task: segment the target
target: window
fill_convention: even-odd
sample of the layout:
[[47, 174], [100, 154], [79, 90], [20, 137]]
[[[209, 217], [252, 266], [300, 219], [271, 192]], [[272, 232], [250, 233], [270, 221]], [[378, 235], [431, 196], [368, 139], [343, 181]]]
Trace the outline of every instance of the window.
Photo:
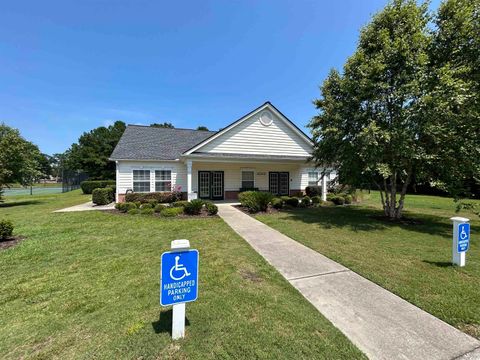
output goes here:
[[317, 171], [309, 171], [308, 174], [308, 186], [314, 186], [318, 185], [319, 176], [319, 172]]
[[252, 170], [242, 170], [241, 187], [244, 189], [253, 189], [254, 187], [254, 171]]
[[171, 170], [156, 170], [155, 173], [155, 191], [158, 192], [170, 191], [172, 190], [171, 181]]
[[136, 192], [149, 192], [150, 190], [150, 170], [133, 170], [133, 191]]

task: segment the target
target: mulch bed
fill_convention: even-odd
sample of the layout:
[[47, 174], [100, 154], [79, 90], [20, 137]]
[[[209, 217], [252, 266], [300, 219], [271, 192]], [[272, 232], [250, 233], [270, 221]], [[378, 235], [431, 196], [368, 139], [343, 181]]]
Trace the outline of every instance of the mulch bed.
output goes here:
[[[219, 216], [217, 215], [209, 215], [207, 211], [204, 208], [199, 215], [195, 215], [181, 214], [173, 217], [169, 217], [161, 216], [160, 213], [156, 213], [145, 215], [142, 216], [147, 216], [157, 217], [165, 219], [169, 219], [188, 218], [188, 219], [195, 218], [214, 218]], [[132, 215], [125, 212], [122, 212], [116, 209], [111, 209], [113, 210], [103, 210], [103, 212], [108, 213], [125, 216], [141, 216], [143, 215], [141, 214]]]
[[5, 240], [0, 240], [0, 250], [4, 250], [11, 247], [15, 246], [25, 239], [25, 237], [23, 236], [14, 236]]
[[265, 214], [274, 214], [279, 212], [279, 210], [275, 209], [276, 208], [270, 207], [266, 210], [268, 211], [261, 211], [254, 213], [250, 212], [247, 208], [240, 205], [233, 205], [233, 207], [234, 207], [245, 213], [249, 215], [258, 214], [262, 215]]

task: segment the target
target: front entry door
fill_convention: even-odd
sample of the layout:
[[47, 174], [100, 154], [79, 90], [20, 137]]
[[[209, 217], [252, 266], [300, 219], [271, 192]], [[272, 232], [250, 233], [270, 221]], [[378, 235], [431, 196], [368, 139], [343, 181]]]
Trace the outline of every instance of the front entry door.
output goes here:
[[272, 194], [281, 196], [285, 195], [289, 195], [289, 172], [269, 172], [269, 190]]
[[198, 171], [198, 188], [199, 198], [203, 199], [220, 200], [224, 200], [224, 175], [223, 171]]

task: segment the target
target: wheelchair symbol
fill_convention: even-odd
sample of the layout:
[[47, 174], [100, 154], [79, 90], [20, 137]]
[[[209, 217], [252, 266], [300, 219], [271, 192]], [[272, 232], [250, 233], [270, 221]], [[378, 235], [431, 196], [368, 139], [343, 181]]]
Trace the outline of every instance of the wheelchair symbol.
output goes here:
[[[174, 280], [181, 280], [187, 276], [189, 276], [191, 275], [183, 264], [179, 264], [179, 262], [180, 256], [175, 256], [175, 264], [170, 270], [170, 277]], [[176, 277], [173, 275], [174, 271], [182, 271], [183, 273], [181, 276], [177, 277]]]
[[463, 240], [467, 239], [468, 235], [466, 231], [465, 232], [465, 227], [460, 228], [462, 229], [460, 235], [460, 239]]

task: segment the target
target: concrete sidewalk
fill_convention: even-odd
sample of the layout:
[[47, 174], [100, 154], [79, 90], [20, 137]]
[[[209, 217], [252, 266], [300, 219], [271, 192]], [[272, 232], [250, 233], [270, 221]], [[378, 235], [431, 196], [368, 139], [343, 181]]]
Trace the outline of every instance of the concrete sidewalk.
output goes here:
[[115, 203], [113, 203], [106, 205], [96, 205], [91, 201], [86, 203], [73, 206], [66, 208], [52, 211], [56, 213], [61, 212], [69, 212], [88, 211], [111, 210], [115, 208]]
[[480, 342], [341, 265], [310, 249], [227, 204], [219, 204], [219, 214], [227, 224], [241, 236], [274, 267], [307, 299], [328, 319], [338, 328], [361, 350], [371, 359], [480, 359]]

